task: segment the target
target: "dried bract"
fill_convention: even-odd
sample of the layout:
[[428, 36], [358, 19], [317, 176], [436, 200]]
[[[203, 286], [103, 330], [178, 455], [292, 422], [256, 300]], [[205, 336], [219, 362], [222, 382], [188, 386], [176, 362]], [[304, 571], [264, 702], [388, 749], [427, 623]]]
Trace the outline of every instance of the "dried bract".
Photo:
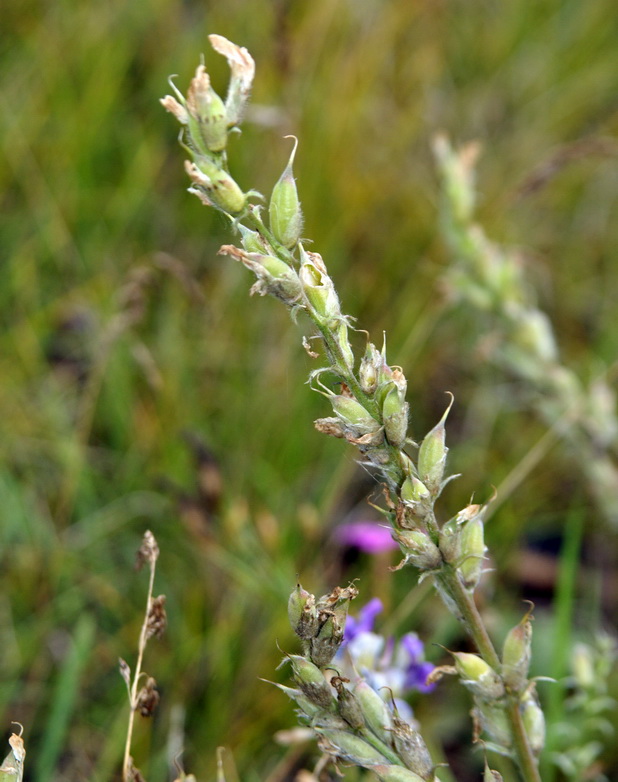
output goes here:
[[136, 569], [139, 570], [146, 564], [153, 565], [155, 564], [159, 555], [159, 547], [153, 534], [148, 529], [145, 533], [140, 547], [136, 556]]
[[156, 637], [161, 638], [167, 626], [167, 617], [165, 608], [166, 596], [163, 594], [151, 600], [147, 619], [146, 636], [148, 638]]

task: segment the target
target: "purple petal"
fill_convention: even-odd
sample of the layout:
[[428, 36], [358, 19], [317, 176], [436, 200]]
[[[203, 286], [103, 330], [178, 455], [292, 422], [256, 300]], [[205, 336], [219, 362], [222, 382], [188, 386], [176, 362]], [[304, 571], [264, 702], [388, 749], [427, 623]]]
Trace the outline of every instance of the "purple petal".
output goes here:
[[426, 693], [431, 692], [435, 687], [435, 683], [429, 684], [426, 683], [427, 676], [433, 671], [434, 665], [428, 662], [422, 662], [420, 663], [415, 663], [409, 666], [406, 672], [406, 676], [405, 685], [406, 689], [415, 689], [421, 692]]
[[412, 663], [418, 660], [422, 660], [424, 655], [424, 645], [416, 633], [407, 633], [402, 637], [400, 642], [402, 646], [408, 654]]
[[394, 541], [388, 528], [382, 526], [375, 522], [363, 521], [343, 524], [336, 528], [334, 535], [336, 540], [343, 545], [357, 548], [364, 552], [373, 554], [398, 548], [398, 544]]
[[351, 616], [347, 616], [344, 634], [344, 643], [350, 641], [362, 632], [372, 632], [376, 616], [383, 611], [383, 604], [379, 598], [374, 598], [359, 610], [358, 619]]

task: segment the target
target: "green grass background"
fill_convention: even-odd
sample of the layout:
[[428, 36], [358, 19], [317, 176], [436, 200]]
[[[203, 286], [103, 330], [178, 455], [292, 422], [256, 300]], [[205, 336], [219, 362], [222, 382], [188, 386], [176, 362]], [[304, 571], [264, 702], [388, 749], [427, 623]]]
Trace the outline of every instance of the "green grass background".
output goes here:
[[[351, 512], [367, 517], [370, 484], [342, 443], [317, 435], [310, 421], [329, 412], [303, 382], [313, 365], [300, 346], [300, 331], [273, 300], [247, 298], [248, 274], [215, 251], [230, 237], [224, 220], [187, 194], [175, 121], [158, 105], [171, 72], [184, 90], [203, 51], [220, 92], [226, 81], [225, 61], [208, 51], [207, 34], [215, 31], [250, 49], [258, 64], [252, 107], [242, 137], [230, 141], [231, 169], [242, 186], [268, 193], [288, 158], [287, 132], [300, 137], [295, 169], [305, 214], [305, 233], [325, 258], [348, 312], [379, 341], [387, 330], [389, 358], [408, 375], [413, 431], [419, 437], [438, 420], [450, 390], [457, 395], [449, 430], [452, 471], [464, 473], [441, 501], [446, 519], [474, 497], [482, 502], [544, 434], [511, 382], [480, 360], [474, 314], [447, 306], [439, 280], [449, 260], [437, 231], [438, 188], [430, 151], [431, 135], [445, 129], [456, 142], [477, 138], [485, 146], [479, 172], [480, 216], [491, 237], [523, 247], [532, 284], [556, 328], [564, 360], [586, 378], [614, 362], [617, 351], [618, 160], [592, 152], [561, 170], [539, 191], [517, 198], [520, 184], [563, 145], [591, 138], [618, 141], [618, 21], [614, 2], [447, 0], [271, 0], [93, 2], [4, 2], [0, 14], [0, 235], [2, 282], [0, 286], [0, 724], [23, 722], [28, 749], [27, 778], [38, 782], [117, 779], [128, 713], [117, 657], [134, 661], [147, 579], [132, 568], [143, 530], [152, 529], [162, 547], [156, 591], [168, 595], [169, 629], [165, 640], [149, 645], [145, 666], [158, 680], [163, 702], [154, 720], [137, 724], [134, 758], [149, 780], [167, 780], [165, 746], [173, 719], [184, 709], [185, 766], [201, 779], [213, 778], [216, 746], [228, 746], [228, 780], [280, 782], [299, 761], [310, 765], [311, 749], [299, 758], [274, 742], [272, 733], [295, 724], [290, 703], [257, 677], [275, 678], [281, 649], [295, 651], [284, 604], [297, 576], [315, 593], [358, 575], [363, 601], [378, 593], [395, 613], [385, 629], [398, 633], [415, 628], [427, 642], [466, 643], [429, 590], [412, 592], [413, 571], [387, 572], [391, 559], [345, 558], [331, 539], [332, 528]], [[516, 572], [530, 534], [559, 537], [572, 518], [584, 529], [585, 577], [576, 578], [577, 557], [571, 557], [563, 593], [562, 648], [555, 648], [556, 627], [551, 595], [538, 608], [535, 673], [560, 675], [569, 634], [592, 635], [616, 613], [616, 592], [600, 590], [602, 575], [615, 564], [616, 534], [599, 524], [583, 483], [559, 445], [551, 450], [494, 517], [486, 533], [498, 572], [485, 598], [488, 621], [499, 639], [518, 618], [527, 592]], [[471, 767], [466, 699], [450, 683], [414, 704], [434, 743], [445, 742], [456, 767]], [[199, 492], [212, 472], [195, 439], [207, 444], [222, 486], [217, 508]], [[606, 752], [607, 768], [616, 770], [616, 749]], [[441, 648], [428, 646], [430, 660], [444, 660]]]

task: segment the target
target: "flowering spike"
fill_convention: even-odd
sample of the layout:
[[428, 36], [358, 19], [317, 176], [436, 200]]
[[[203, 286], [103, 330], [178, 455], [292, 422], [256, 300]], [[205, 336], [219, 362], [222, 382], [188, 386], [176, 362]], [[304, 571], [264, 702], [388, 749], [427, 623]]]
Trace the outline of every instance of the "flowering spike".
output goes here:
[[294, 146], [286, 167], [273, 189], [269, 205], [270, 228], [274, 236], [284, 247], [291, 249], [296, 246], [300, 238], [303, 219], [295, 179], [293, 173], [293, 163], [299, 140], [293, 136], [285, 136], [294, 139]]

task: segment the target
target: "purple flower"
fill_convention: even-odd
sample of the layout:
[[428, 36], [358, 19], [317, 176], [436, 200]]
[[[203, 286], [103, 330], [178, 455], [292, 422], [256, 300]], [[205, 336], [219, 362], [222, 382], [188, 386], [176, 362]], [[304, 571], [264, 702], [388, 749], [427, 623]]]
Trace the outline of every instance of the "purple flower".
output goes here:
[[398, 548], [398, 544], [393, 540], [390, 529], [372, 521], [360, 521], [343, 524], [336, 528], [334, 535], [335, 539], [342, 545], [357, 548], [366, 553], [374, 554]]
[[431, 663], [424, 661], [424, 646], [416, 633], [408, 633], [402, 637], [399, 649], [404, 651], [408, 659], [405, 665], [406, 677], [404, 681], [404, 688], [407, 690], [412, 688], [424, 693], [431, 692], [435, 687], [435, 683], [426, 684], [427, 677], [435, 667]]
[[343, 645], [349, 642], [362, 633], [371, 632], [376, 618], [383, 610], [383, 604], [379, 598], [374, 598], [359, 610], [358, 619], [348, 615], [346, 620]]
[[361, 609], [357, 618], [349, 616], [346, 621], [344, 641], [338, 653], [338, 660], [344, 669], [348, 667], [348, 671], [343, 671], [344, 675], [350, 674], [350, 678], [354, 678], [354, 671], [360, 673], [371, 686], [382, 695], [385, 700], [394, 699], [400, 714], [405, 720], [412, 717], [410, 707], [400, 698], [410, 691], [430, 692], [436, 685], [426, 685], [426, 677], [435, 667], [424, 659], [424, 646], [416, 633], [405, 634], [398, 643], [391, 637], [387, 639], [373, 631], [376, 616], [384, 609], [379, 598], [374, 598]]

